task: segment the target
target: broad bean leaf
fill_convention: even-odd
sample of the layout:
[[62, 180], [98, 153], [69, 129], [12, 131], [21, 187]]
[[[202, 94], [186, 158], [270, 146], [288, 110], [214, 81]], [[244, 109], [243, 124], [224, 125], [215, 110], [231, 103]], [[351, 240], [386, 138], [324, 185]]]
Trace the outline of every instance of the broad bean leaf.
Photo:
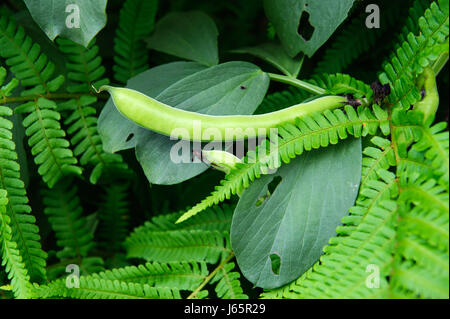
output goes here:
[[209, 16], [202, 12], [196, 11], [188, 12], [173, 12], [168, 14], [157, 22], [154, 33], [146, 40], [149, 48], [185, 59], [194, 61], [208, 66], [212, 66], [218, 64], [218, 45], [217, 43], [218, 31], [214, 22]]
[[[256, 286], [268, 289], [279, 287], [297, 278], [317, 261], [329, 239], [336, 234], [335, 230], [354, 203], [358, 192], [361, 176], [362, 164], [361, 139], [351, 139], [326, 148], [307, 152], [282, 167], [274, 174], [265, 176], [253, 182], [242, 194], [233, 216], [231, 231], [231, 243], [241, 270], [246, 278]], [[268, 189], [273, 181], [281, 177], [281, 181], [271, 194], [267, 195]]]
[[67, 38], [77, 43], [86, 47], [94, 37], [106, 24], [106, 8], [107, 0], [38, 0], [24, 0], [25, 3], [33, 18], [40, 27], [52, 41], [59, 35]]
[[[264, 0], [264, 6], [266, 15], [273, 25], [281, 42], [290, 56], [295, 57], [299, 52], [303, 52], [310, 57], [322, 46], [344, 20], [353, 4], [354, 0], [322, 0], [318, 1], [306, 0]], [[301, 20], [302, 14], [309, 14], [309, 23], [314, 29], [311, 38], [306, 40], [302, 35], [303, 30], [299, 26]]]
[[285, 50], [280, 44], [276, 43], [265, 43], [252, 47], [246, 47], [231, 51], [237, 53], [247, 53], [262, 59], [267, 62], [271, 64], [286, 75], [295, 78], [298, 76], [300, 69], [302, 65], [302, 58], [293, 58], [288, 55]]
[[[128, 81], [127, 87], [135, 89], [160, 101], [172, 106], [191, 111], [207, 114], [223, 115], [240, 114], [252, 114], [261, 102], [265, 95], [269, 84], [268, 76], [252, 63], [234, 61], [207, 68], [195, 62], [176, 62], [156, 67], [140, 74]], [[197, 163], [176, 163], [171, 159], [170, 152], [176, 144], [181, 143], [190, 151], [194, 150], [194, 144], [187, 141], [177, 141], [140, 127], [120, 114], [114, 106], [111, 100], [107, 102], [99, 118], [99, 130], [106, 151], [112, 152], [135, 147], [136, 155], [150, 183], [168, 185], [179, 183], [195, 176], [206, 170], [208, 166], [201, 162]]]

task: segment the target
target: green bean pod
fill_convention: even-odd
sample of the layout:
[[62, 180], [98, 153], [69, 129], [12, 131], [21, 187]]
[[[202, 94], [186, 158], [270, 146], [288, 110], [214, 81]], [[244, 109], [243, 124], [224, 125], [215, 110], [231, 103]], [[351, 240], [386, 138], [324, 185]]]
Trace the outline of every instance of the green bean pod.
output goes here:
[[[239, 140], [258, 137], [263, 135], [268, 136], [271, 128], [275, 128], [284, 123], [294, 123], [297, 118], [301, 118], [316, 112], [321, 112], [341, 107], [348, 102], [345, 97], [337, 96], [324, 96], [309, 102], [295, 105], [279, 111], [258, 115], [232, 115], [216, 116], [187, 111], [169, 106], [135, 90], [104, 85], [98, 90], [109, 92], [115, 105], [121, 114], [143, 127], [167, 136], [171, 136], [193, 141], [200, 141], [204, 142], [232, 140]], [[229, 132], [233, 132], [231, 138]], [[179, 132], [184, 130], [185, 134]]]
[[437, 87], [435, 74], [432, 69], [433, 68], [427, 67], [424, 71], [418, 80], [417, 86], [421, 89], [423, 89], [424, 95], [423, 99], [415, 104], [414, 109], [416, 111], [422, 112], [424, 116], [424, 121], [423, 119], [425, 125], [431, 125], [434, 120], [436, 112], [438, 108], [439, 104], [439, 96]]

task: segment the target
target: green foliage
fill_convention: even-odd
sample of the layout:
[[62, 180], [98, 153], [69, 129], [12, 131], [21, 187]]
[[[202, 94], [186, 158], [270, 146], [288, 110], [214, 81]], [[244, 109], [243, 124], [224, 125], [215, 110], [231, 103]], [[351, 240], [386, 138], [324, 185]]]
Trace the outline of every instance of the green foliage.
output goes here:
[[126, 83], [128, 79], [148, 69], [147, 58], [147, 52], [143, 39], [150, 34], [154, 26], [154, 21], [158, 4], [158, 0], [126, 0], [120, 12], [119, 24], [114, 41], [114, 50], [116, 54], [114, 58], [115, 65], [113, 67], [114, 77], [118, 82]]
[[[58, 109], [64, 112], [71, 112], [69, 116], [65, 119], [64, 124], [68, 126], [67, 132], [71, 137], [71, 142], [74, 146], [74, 153], [79, 159], [81, 166], [93, 166], [90, 177], [91, 183], [97, 183], [105, 169], [120, 169], [126, 171], [127, 167], [122, 158], [119, 154], [111, 154], [104, 152], [102, 142], [97, 130], [97, 111], [92, 105], [97, 102], [97, 98], [91, 95], [82, 95], [74, 99], [69, 100], [60, 104]], [[102, 60], [98, 55], [99, 48], [95, 44], [95, 39], [85, 48], [69, 40], [62, 38], [58, 38], [57, 42], [61, 51], [63, 52], [67, 59], [66, 65], [68, 72], [68, 78], [71, 82], [66, 89], [70, 92], [81, 92], [90, 93], [93, 89], [109, 83], [109, 79], [103, 78], [106, 69], [102, 65]]]
[[99, 271], [103, 269], [103, 260], [98, 257], [89, 257], [88, 255], [94, 246], [93, 236], [88, 224], [88, 220], [83, 214], [83, 209], [81, 205], [77, 187], [73, 185], [74, 179], [66, 179], [59, 182], [52, 190], [44, 188], [41, 192], [44, 206], [45, 204], [44, 213], [48, 216], [48, 220], [55, 234], [57, 246], [61, 249], [56, 252], [56, 256], [59, 260], [60, 264], [53, 265], [49, 274], [53, 278], [60, 276], [65, 270], [65, 265], [70, 264], [76, 264], [80, 266], [82, 274], [88, 274]]
[[[69, 38], [82, 45], [87, 46], [91, 39], [106, 25], [106, 15], [105, 11], [107, 0], [93, 0], [88, 2], [81, 0], [66, 1], [50, 0], [44, 0], [38, 3], [34, 1], [24, 0], [25, 3], [34, 19], [50, 39], [53, 40], [59, 35]], [[63, 13], [68, 14], [61, 19]]]
[[[343, 0], [338, 2], [327, 0], [323, 0], [319, 2], [308, 2], [304, 0], [264, 0], [264, 6], [265, 12], [268, 18], [273, 25], [281, 42], [290, 56], [295, 56], [301, 51], [310, 57], [319, 49], [345, 19], [349, 11], [353, 4], [354, 0]], [[308, 14], [310, 24], [313, 29], [311, 36], [309, 38], [299, 23], [302, 17]]]
[[[334, 73], [343, 72], [347, 68], [358, 58], [368, 53], [371, 49], [374, 50], [380, 38], [386, 38], [391, 31], [402, 21], [403, 12], [405, 11], [405, 5], [408, 5], [409, 0], [400, 0], [380, 4], [380, 24], [384, 27], [379, 29], [370, 29], [366, 27], [367, 14], [360, 12], [358, 16], [348, 20], [337, 33], [333, 40], [314, 70], [314, 74], [326, 73]], [[430, 0], [421, 0], [416, 3], [414, 8], [421, 9], [425, 2], [427, 7]], [[419, 15], [420, 17], [423, 13], [424, 9]], [[361, 5], [362, 9], [366, 6]], [[415, 13], [419, 13], [418, 9]]]
[[112, 154], [104, 152], [102, 142], [97, 130], [97, 124], [96, 109], [91, 105], [97, 101], [96, 97], [88, 95], [84, 95], [80, 97], [60, 104], [60, 110], [73, 112], [65, 119], [65, 124], [68, 125], [67, 133], [71, 135], [71, 142], [74, 147], [74, 154], [79, 157], [80, 164], [83, 166], [93, 167], [90, 176], [91, 183], [95, 184], [100, 178], [105, 169], [116, 169], [126, 171], [127, 167], [122, 158], [119, 154]]
[[[263, 175], [252, 183], [240, 196], [239, 202], [234, 212], [231, 233], [231, 243], [241, 270], [247, 279], [258, 287], [267, 288], [279, 287], [296, 279], [313, 265], [322, 253], [322, 248], [335, 233], [336, 228], [356, 199], [361, 177], [361, 139], [349, 139], [326, 149], [314, 150], [292, 160], [289, 165], [284, 165], [277, 171], [269, 175]], [[277, 255], [280, 261], [280, 268], [276, 267], [271, 259]], [[324, 190], [321, 197], [314, 196], [317, 189]], [[327, 222], [321, 222], [325, 217]], [[349, 185], [344, 189], [342, 185]], [[263, 193], [267, 194], [261, 199]], [[292, 225], [302, 225], [297, 227]]]
[[358, 138], [362, 136], [373, 135], [377, 133], [379, 128], [386, 136], [390, 131], [387, 112], [375, 104], [373, 110], [361, 106], [356, 110], [350, 106], [346, 106], [344, 110], [339, 109], [332, 111], [326, 111], [322, 114], [317, 114], [300, 119], [295, 124], [286, 124], [278, 129], [277, 143], [277, 147], [271, 146], [268, 141], [264, 151], [249, 152], [241, 164], [236, 164], [236, 169], [227, 174], [211, 195], [186, 212], [179, 221], [185, 220], [211, 206], [230, 198], [231, 194], [238, 194], [248, 187], [252, 181], [271, 170], [278, 168], [283, 163], [289, 163], [292, 158], [300, 155], [304, 152], [338, 143], [340, 139], [345, 139], [350, 135]]
[[[408, 33], [405, 37], [406, 38], [396, 50], [389, 62], [384, 65], [384, 72], [379, 76], [382, 83], [390, 83], [392, 91], [388, 101], [396, 107], [401, 107], [406, 110], [420, 99], [420, 94], [419, 90], [415, 85], [415, 77], [423, 71], [428, 66], [432, 65], [437, 59], [436, 50], [441, 51], [441, 45], [448, 45], [449, 26], [448, 1], [438, 1], [439, 5], [435, 2], [431, 4], [430, 8], [425, 11], [424, 15], [419, 18], [417, 22], [420, 31], [418, 35], [412, 32]], [[405, 34], [406, 30], [402, 32]]]
[[72, 174], [77, 175], [81, 175], [81, 168], [77, 166], [77, 161], [69, 147], [70, 145], [69, 141], [65, 138], [66, 134], [59, 122], [61, 115], [57, 110], [57, 106], [55, 102], [44, 98], [39, 98], [36, 100], [25, 103], [16, 108], [15, 112], [21, 114], [29, 114], [23, 119], [23, 124], [26, 129], [25, 133], [28, 137], [28, 144], [31, 148], [31, 152], [34, 157], [34, 161], [39, 166], [38, 173], [42, 175], [44, 181], [52, 188], [64, 175]]
[[[381, 78], [389, 77], [397, 95], [390, 96], [392, 117], [390, 124], [392, 141], [375, 138], [371, 141], [376, 145], [366, 148], [361, 189], [356, 206], [350, 210], [350, 216], [343, 219], [343, 226], [337, 228], [338, 236], [330, 240], [330, 244], [324, 248], [325, 254], [319, 262], [292, 284], [277, 290], [267, 292], [262, 296], [269, 297], [304, 298], [343, 298], [347, 297], [368, 298], [448, 298], [448, 225], [449, 219], [448, 196], [449, 191], [448, 176], [448, 131], [444, 132], [447, 123], [439, 123], [431, 127], [424, 127], [422, 117], [416, 112], [403, 110], [410, 107], [407, 102], [402, 105], [400, 92], [404, 95], [414, 87], [412, 70], [419, 70], [433, 58], [428, 56], [423, 60], [417, 60], [413, 57], [421, 56], [437, 43], [446, 39], [434, 38], [441, 30], [441, 26], [447, 24], [448, 35], [448, 16], [443, 15], [449, 4], [442, 1], [441, 12], [435, 2], [425, 13], [425, 17], [419, 18], [421, 29], [427, 37], [410, 33], [401, 48], [407, 48], [418, 39], [422, 42], [408, 61], [399, 49], [386, 69], [389, 75], [383, 74]], [[366, 271], [373, 271], [372, 265], [380, 271], [379, 289], [368, 289]], [[397, 165], [395, 174], [389, 171]], [[437, 25], [429, 21], [441, 21]], [[432, 25], [434, 30], [427, 29]]]
[[[28, 115], [24, 120], [23, 124], [27, 129], [25, 134], [29, 137], [28, 143], [32, 150], [35, 162], [39, 167], [38, 173], [42, 175], [45, 182], [51, 187], [65, 174], [81, 174], [81, 169], [76, 166], [77, 161], [69, 147], [69, 142], [65, 139], [66, 133], [61, 129], [60, 122], [61, 117], [57, 109], [56, 103], [43, 97], [36, 96], [33, 100], [15, 108], [15, 113], [27, 113]], [[59, 76], [52, 79], [55, 67], [53, 63], [49, 61], [46, 55], [40, 52], [40, 47], [25, 34], [23, 28], [17, 26], [12, 18], [2, 15], [0, 19], [0, 55], [6, 59], [6, 63], [24, 88], [29, 88], [21, 92], [23, 96], [29, 95], [48, 94], [57, 90], [63, 83], [65, 77]]]
[[[402, 0], [381, 4], [381, 30], [366, 29], [365, 1], [351, 7], [354, 1], [263, 1], [246, 1], [241, 4], [175, 0], [168, 4], [155, 0], [127, 0], [108, 3], [108, 24], [104, 32], [97, 33], [104, 20], [104, 3], [80, 4], [85, 20], [96, 21], [79, 29], [57, 29], [66, 20], [53, 21], [54, 11], [43, 2], [38, 9], [30, 0], [19, 6], [9, 0], [0, 11], [0, 298], [115, 298], [151, 299], [248, 298], [449, 298], [449, 136], [447, 123], [443, 122], [448, 101], [448, 75], [436, 78], [441, 100], [435, 123], [427, 122], [415, 106], [430, 97], [421, 80], [425, 69], [438, 74], [448, 61], [449, 0]], [[299, 164], [315, 150], [332, 156], [334, 145], [349, 137], [362, 140], [362, 175], [356, 201], [326, 239], [317, 232], [314, 245], [300, 248], [319, 251], [316, 257], [286, 285], [263, 291], [253, 286], [246, 267], [258, 263], [256, 256], [261, 246], [272, 245], [247, 226], [255, 222], [267, 225], [263, 235], [273, 235], [285, 207], [298, 214], [309, 201], [294, 201], [299, 192], [280, 183], [275, 192], [268, 192], [273, 177], [298, 166], [300, 173], [308, 168]], [[97, 88], [109, 82], [108, 77], [175, 107], [206, 114], [261, 114], [276, 111], [324, 95], [346, 95], [350, 105], [300, 118], [293, 124], [280, 124], [276, 133], [253, 150], [245, 143], [245, 157], [223, 177], [221, 172], [207, 171], [205, 163], [175, 164], [170, 158], [170, 150], [176, 143], [127, 121]], [[285, 72], [288, 76], [264, 73], [250, 56], [241, 56], [250, 62], [231, 61], [237, 48], [245, 48]], [[261, 206], [273, 201], [268, 217], [242, 206], [252, 190]], [[243, 264], [237, 244], [230, 238], [238, 238], [246, 245], [256, 240], [257, 244]], [[289, 262], [268, 258], [272, 271], [279, 274]], [[304, 41], [306, 21], [308, 11], [312, 40]], [[53, 41], [56, 35], [67, 32], [53, 43], [30, 21], [31, 17]], [[314, 175], [324, 183], [338, 171]], [[377, 69], [380, 83], [389, 85], [391, 92], [373, 82]], [[314, 195], [323, 202], [332, 192], [321, 195], [322, 189]], [[207, 185], [217, 185], [211, 195], [206, 194]], [[323, 54], [311, 55], [323, 44]], [[348, 14], [350, 18], [330, 37]], [[318, 223], [331, 223], [331, 214]], [[288, 224], [300, 233], [295, 221]], [[261, 45], [269, 40], [280, 45]], [[269, 79], [291, 85], [270, 83]], [[334, 155], [335, 165], [343, 163]], [[191, 207], [197, 198], [206, 198]], [[173, 62], [176, 57], [189, 60]], [[22, 136], [27, 142], [22, 149]]]
[[179, 299], [181, 298], [178, 290], [164, 287], [160, 288], [152, 287], [146, 284], [141, 284], [130, 282], [129, 283], [116, 280], [108, 280], [82, 276], [79, 278], [80, 284], [80, 288], [67, 288], [65, 280], [61, 279], [52, 282], [45, 286], [36, 286], [33, 292], [33, 298], [61, 298], [88, 299]]
[[100, 246], [106, 251], [115, 252], [120, 252], [122, 247], [123, 242], [127, 236], [129, 231], [129, 205], [127, 193], [129, 189], [129, 184], [112, 184], [114, 185], [104, 187], [104, 194], [103, 194], [98, 213], [99, 227], [97, 234]]
[[[30, 290], [30, 281], [37, 282], [43, 282], [46, 278], [46, 254], [41, 247], [39, 232], [35, 218], [31, 213], [31, 208], [28, 204], [28, 199], [24, 183], [20, 180], [20, 167], [17, 161], [18, 157], [15, 148], [15, 144], [12, 140], [12, 122], [5, 118], [12, 115], [12, 110], [6, 106], [0, 106], [0, 223], [0, 230], [2, 265], [6, 266], [6, 270], [16, 297], [21, 298], [29, 298]], [[13, 79], [10, 83], [0, 88], [1, 96], [9, 96], [18, 82]], [[5, 68], [0, 68], [0, 86], [3, 82], [6, 74]]]
[[250, 54], [255, 56], [271, 64], [286, 75], [295, 78], [297, 77], [300, 71], [303, 61], [303, 57], [294, 59], [292, 58], [286, 53], [281, 45], [277, 43], [269, 42], [270, 43], [265, 43], [258, 46], [250, 47], [246, 47], [232, 51], [236, 53]]
[[192, 11], [190, 12], [172, 12], [160, 19], [155, 26], [155, 31], [146, 41], [149, 48], [185, 59], [191, 60], [207, 66], [212, 66], [217, 65], [219, 61], [217, 44], [218, 30], [213, 20], [203, 12]]
[[210, 263], [216, 263], [224, 253], [230, 253], [231, 249], [226, 237], [223, 233], [216, 231], [190, 230], [171, 231], [165, 232], [157, 231], [151, 232], [140, 230], [139, 232], [133, 233], [125, 242], [128, 258], [142, 258], [149, 261], [167, 262], [180, 261], [202, 261], [204, 260]]
[[68, 71], [67, 77], [70, 82], [67, 86], [67, 92], [89, 92], [94, 89], [92, 87], [98, 88], [102, 85], [108, 84], [109, 80], [103, 77], [106, 68], [102, 65], [102, 60], [98, 53], [99, 49], [97, 45], [95, 45], [95, 38], [90, 42], [87, 48], [77, 44], [70, 40], [58, 37], [57, 42], [59, 50], [63, 53], [66, 58], [66, 67]]
[[246, 299], [249, 297], [244, 294], [239, 281], [240, 275], [238, 272], [234, 271], [235, 265], [234, 263], [228, 263], [221, 267], [217, 273], [211, 281], [211, 283], [217, 283], [215, 289], [216, 293], [219, 298], [226, 299]]
[[280, 110], [288, 107], [292, 105], [298, 104], [307, 99], [311, 95], [306, 92], [297, 88], [289, 87], [288, 89], [270, 94], [266, 96], [255, 112], [255, 114], [261, 114], [268, 113]]
[[94, 245], [92, 233], [88, 227], [86, 218], [82, 216], [83, 210], [77, 192], [78, 190], [76, 186], [73, 186], [74, 181], [70, 179], [65, 179], [57, 184], [55, 188], [51, 190], [47, 189], [42, 190], [43, 203], [45, 207], [44, 211], [55, 233], [56, 241], [61, 250], [57, 252], [58, 259], [80, 259], [87, 256], [88, 253]]
[[201, 284], [208, 274], [207, 266], [205, 262], [174, 262], [168, 263], [148, 262], [148, 263], [135, 266], [129, 266], [122, 268], [118, 268], [92, 275], [93, 278], [109, 280], [116, 280], [141, 284], [146, 284], [157, 287], [167, 287], [173, 289], [192, 291]]
[[40, 51], [40, 46], [32, 41], [30, 37], [26, 35], [23, 28], [17, 25], [13, 18], [1, 12], [0, 17], [0, 57], [4, 58], [6, 63], [10, 70], [20, 82], [21, 85], [26, 89], [21, 92], [22, 96], [33, 94], [43, 94], [56, 91], [62, 84], [65, 79], [61, 76], [54, 77], [55, 64], [48, 60], [47, 56]]

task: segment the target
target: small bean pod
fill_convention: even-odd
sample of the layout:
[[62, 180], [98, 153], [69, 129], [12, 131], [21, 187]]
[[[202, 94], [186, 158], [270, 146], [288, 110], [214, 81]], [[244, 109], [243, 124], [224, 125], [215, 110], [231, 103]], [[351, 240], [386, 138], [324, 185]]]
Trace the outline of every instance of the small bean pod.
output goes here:
[[208, 151], [202, 150], [202, 158], [207, 164], [211, 164], [216, 169], [224, 172], [227, 174], [233, 169], [235, 169], [237, 163], [241, 163], [240, 159], [234, 155], [228, 152], [219, 150], [212, 150]]
[[[258, 137], [263, 135], [268, 136], [271, 128], [274, 128], [284, 123], [294, 123], [297, 118], [301, 118], [316, 112], [321, 112], [338, 108], [347, 103], [347, 98], [339, 96], [324, 96], [309, 102], [295, 105], [279, 111], [258, 115], [230, 115], [220, 116], [208, 115], [187, 111], [169, 106], [139, 92], [131, 89], [114, 87], [105, 85], [99, 88], [99, 92], [106, 91], [110, 93], [115, 105], [121, 114], [143, 127], [164, 135], [182, 138], [186, 140], [208, 142], [212, 141], [239, 140]], [[181, 128], [187, 134], [179, 134]], [[230, 132], [234, 132], [230, 138]]]

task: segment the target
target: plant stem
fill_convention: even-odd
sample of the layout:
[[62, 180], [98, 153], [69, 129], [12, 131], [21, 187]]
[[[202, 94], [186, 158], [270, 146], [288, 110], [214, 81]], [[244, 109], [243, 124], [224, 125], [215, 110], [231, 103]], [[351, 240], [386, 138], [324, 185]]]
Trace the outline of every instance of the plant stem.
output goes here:
[[292, 85], [293, 86], [303, 89], [311, 93], [318, 95], [324, 94], [326, 93], [325, 89], [319, 87], [304, 81], [300, 80], [290, 77], [282, 75], [272, 73], [268, 73], [270, 79], [274, 81]]
[[433, 64], [432, 67], [433, 70], [435, 75], [437, 76], [439, 73], [444, 67], [448, 61], [449, 57], [449, 53], [447, 52], [443, 52], [439, 57]]
[[234, 256], [234, 254], [232, 251], [229, 256], [221, 262], [221, 264], [214, 269], [204, 280], [187, 298], [188, 299], [193, 299], [202, 288], [210, 281], [219, 270], [223, 268], [225, 264], [231, 260]]

